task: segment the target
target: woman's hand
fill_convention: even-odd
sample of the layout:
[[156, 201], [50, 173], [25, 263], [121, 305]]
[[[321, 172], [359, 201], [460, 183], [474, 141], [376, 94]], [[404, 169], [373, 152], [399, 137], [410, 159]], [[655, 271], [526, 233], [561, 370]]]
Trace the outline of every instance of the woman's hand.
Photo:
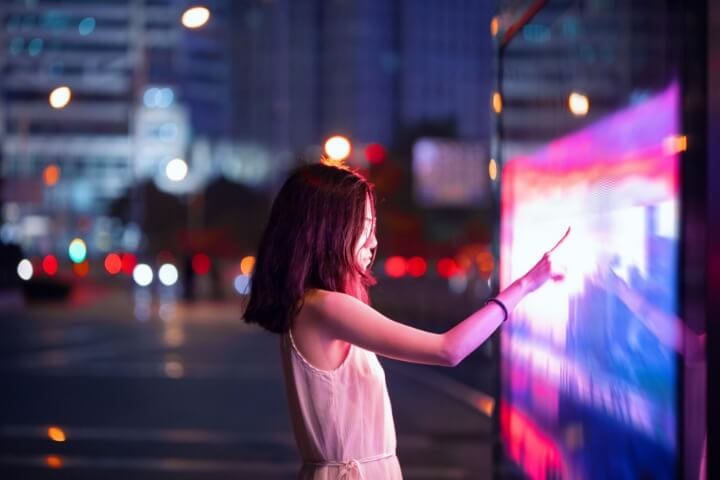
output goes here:
[[559, 281], [564, 278], [564, 271], [557, 265], [553, 262], [553, 254], [564, 242], [570, 234], [571, 229], [569, 226], [562, 238], [546, 253], [542, 257], [538, 263], [529, 270], [522, 278], [522, 282], [525, 288], [526, 293], [532, 292], [538, 289], [548, 280]]

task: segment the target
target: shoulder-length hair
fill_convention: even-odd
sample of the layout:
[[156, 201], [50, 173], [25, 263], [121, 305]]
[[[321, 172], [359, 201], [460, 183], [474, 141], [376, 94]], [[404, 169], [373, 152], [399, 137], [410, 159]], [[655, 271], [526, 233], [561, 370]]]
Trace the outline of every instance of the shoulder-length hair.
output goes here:
[[301, 307], [305, 292], [312, 288], [347, 293], [368, 303], [368, 287], [375, 283], [374, 277], [356, 264], [354, 249], [364, 227], [366, 199], [370, 199], [374, 216], [375, 198], [373, 186], [359, 173], [343, 168], [321, 164], [313, 164], [298, 168], [287, 179], [274, 201], [268, 223], [261, 239], [251, 283], [250, 297], [244, 316], [246, 323], [256, 323], [275, 333], [283, 333], [288, 330]]

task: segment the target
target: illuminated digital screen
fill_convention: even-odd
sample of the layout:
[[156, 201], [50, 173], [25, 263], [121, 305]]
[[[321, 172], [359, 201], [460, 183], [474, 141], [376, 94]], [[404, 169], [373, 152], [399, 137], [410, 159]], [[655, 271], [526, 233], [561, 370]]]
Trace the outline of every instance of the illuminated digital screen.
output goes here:
[[500, 407], [501, 431], [508, 455], [533, 479], [588, 479], [675, 478], [677, 470], [678, 377], [675, 353], [670, 345], [676, 340], [678, 223], [678, 161], [686, 140], [678, 132], [679, 92], [675, 83], [662, 92], [575, 133], [552, 142], [534, 154], [512, 158], [505, 165], [502, 178], [501, 281], [503, 288], [526, 272], [572, 226], [572, 233], [557, 252], [557, 262], [567, 268], [565, 281], [548, 283], [523, 300], [502, 332], [502, 389]]

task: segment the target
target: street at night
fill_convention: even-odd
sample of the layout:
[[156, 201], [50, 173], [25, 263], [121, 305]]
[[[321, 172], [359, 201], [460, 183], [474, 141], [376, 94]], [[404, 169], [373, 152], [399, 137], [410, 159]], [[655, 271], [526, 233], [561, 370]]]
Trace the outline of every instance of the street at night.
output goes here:
[[[156, 315], [145, 321], [135, 319], [132, 295], [103, 292], [98, 300], [61, 309], [46, 304], [4, 316], [0, 325], [2, 394], [0, 398], [0, 469], [3, 478], [78, 478], [293, 479], [300, 465], [289, 422], [276, 336], [242, 323], [239, 306], [227, 303], [205, 303], [167, 307], [164, 321]], [[484, 397], [474, 397], [458, 383], [442, 379], [432, 368], [384, 361], [397, 425], [400, 461], [407, 479], [439, 479], [488, 478], [491, 470], [491, 421], [482, 411]]]

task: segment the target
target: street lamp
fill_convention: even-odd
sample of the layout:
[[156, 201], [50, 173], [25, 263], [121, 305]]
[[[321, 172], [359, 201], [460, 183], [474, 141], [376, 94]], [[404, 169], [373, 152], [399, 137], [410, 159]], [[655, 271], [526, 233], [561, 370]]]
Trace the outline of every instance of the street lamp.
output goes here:
[[182, 23], [186, 28], [195, 29], [199, 28], [203, 26], [209, 21], [210, 17], [210, 11], [206, 7], [196, 6], [187, 9], [183, 14], [181, 19]]

